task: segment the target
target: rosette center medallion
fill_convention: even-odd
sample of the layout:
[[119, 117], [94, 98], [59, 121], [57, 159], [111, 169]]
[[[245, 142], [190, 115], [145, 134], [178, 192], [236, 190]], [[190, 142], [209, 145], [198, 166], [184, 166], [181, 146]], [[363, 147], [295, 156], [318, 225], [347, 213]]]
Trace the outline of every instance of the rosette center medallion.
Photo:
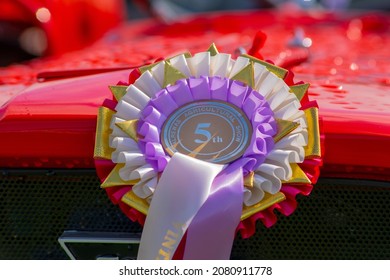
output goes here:
[[233, 161], [241, 156], [249, 145], [252, 131], [250, 122], [241, 109], [233, 105], [226, 102], [213, 100], [198, 101], [187, 104], [181, 107], [171, 114], [165, 123], [162, 129], [161, 136], [162, 144], [166, 152], [171, 155], [177, 152], [210, 162], [223, 164]]

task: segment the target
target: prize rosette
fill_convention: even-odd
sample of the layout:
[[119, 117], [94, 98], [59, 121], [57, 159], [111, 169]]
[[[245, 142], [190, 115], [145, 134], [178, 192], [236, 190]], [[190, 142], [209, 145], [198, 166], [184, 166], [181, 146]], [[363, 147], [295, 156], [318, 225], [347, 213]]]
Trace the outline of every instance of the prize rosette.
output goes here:
[[317, 102], [309, 101], [307, 93], [309, 85], [303, 83], [293, 84], [291, 72], [246, 54], [233, 59], [230, 54], [220, 53], [213, 44], [207, 51], [191, 55], [187, 53], [135, 69], [130, 75], [130, 83], [110, 86], [114, 100], [106, 100], [99, 109], [94, 157], [98, 174], [110, 198], [132, 221], [137, 221], [144, 226], [138, 255], [138, 259], [228, 259], [236, 232], [246, 239], [254, 234], [256, 221], [261, 220], [268, 228], [276, 222], [275, 208], [284, 215], [290, 215], [295, 209], [297, 204], [295, 197], [299, 194], [308, 195], [317, 180], [321, 163], [321, 150]]

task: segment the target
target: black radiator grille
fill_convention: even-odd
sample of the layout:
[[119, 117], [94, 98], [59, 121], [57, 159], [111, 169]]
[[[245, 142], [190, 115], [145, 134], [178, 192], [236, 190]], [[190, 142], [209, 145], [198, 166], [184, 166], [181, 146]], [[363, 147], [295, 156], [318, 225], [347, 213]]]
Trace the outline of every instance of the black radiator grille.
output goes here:
[[142, 230], [138, 224], [130, 222], [116, 206], [112, 204], [103, 190], [99, 189], [99, 181], [94, 172], [68, 172], [51, 175], [40, 174], [32, 175], [15, 175], [3, 176], [0, 191], [0, 259], [68, 259], [67, 255], [63, 251], [57, 241], [58, 237], [66, 230], [75, 230], [117, 232], [125, 231], [130, 232], [138, 232]]
[[[233, 247], [232, 259], [390, 259], [390, 243], [388, 235], [390, 231], [390, 184], [381, 182], [331, 179], [321, 179], [309, 197], [298, 197], [299, 207], [289, 218], [278, 214], [278, 222], [271, 228], [267, 229], [259, 222], [257, 226], [257, 233], [249, 239], [243, 240], [238, 236]], [[62, 250], [57, 240], [64, 230], [119, 232], [141, 232], [141, 227], [127, 219], [121, 211], [109, 201], [104, 191], [99, 189], [99, 182], [94, 171], [57, 171], [53, 172], [37, 171], [14, 171], [0, 175], [0, 259], [68, 259], [67, 255]]]
[[272, 227], [267, 229], [259, 223], [257, 227], [257, 234], [253, 241], [248, 243], [243, 240], [237, 240], [233, 252], [238, 258], [259, 259], [390, 259], [390, 208], [389, 204], [390, 194], [390, 184], [368, 181], [325, 179], [321, 179], [309, 197], [298, 197], [298, 208], [289, 218], [278, 214], [278, 222]]

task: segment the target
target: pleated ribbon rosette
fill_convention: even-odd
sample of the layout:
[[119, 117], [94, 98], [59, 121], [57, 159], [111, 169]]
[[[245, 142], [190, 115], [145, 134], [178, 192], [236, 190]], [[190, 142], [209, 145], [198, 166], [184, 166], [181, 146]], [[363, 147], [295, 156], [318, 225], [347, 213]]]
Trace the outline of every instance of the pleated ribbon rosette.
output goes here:
[[233, 60], [230, 54], [220, 53], [213, 44], [208, 51], [191, 55], [186, 53], [136, 69], [130, 75], [132, 82], [128, 85], [110, 86], [114, 100], [106, 100], [99, 111], [94, 155], [98, 174], [105, 189], [113, 202], [133, 221], [137, 221], [144, 226], [137, 259], [228, 259], [237, 231], [246, 239], [254, 234], [256, 221], [261, 220], [268, 228], [276, 222], [275, 208], [284, 215], [289, 215], [296, 209], [296, 194], [308, 195], [317, 179], [321, 162], [321, 150], [317, 102], [309, 101], [307, 93], [309, 85], [304, 83], [294, 84], [287, 70], [248, 55], [242, 55]]

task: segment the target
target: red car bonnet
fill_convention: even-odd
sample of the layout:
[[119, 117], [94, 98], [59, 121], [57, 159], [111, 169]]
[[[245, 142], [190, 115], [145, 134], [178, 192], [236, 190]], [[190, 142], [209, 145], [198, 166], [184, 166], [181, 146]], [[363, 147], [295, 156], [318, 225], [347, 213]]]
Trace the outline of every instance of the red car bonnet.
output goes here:
[[[288, 13], [281, 10], [273, 11], [197, 15], [183, 18], [174, 23], [165, 25], [153, 20], [131, 23], [116, 30], [108, 37], [88, 49], [67, 55], [60, 58], [35, 61], [26, 66], [13, 66], [0, 70], [0, 89], [4, 89], [2, 95], [10, 91], [10, 84], [33, 85], [9, 96], [0, 110], [0, 166], [4, 168], [93, 168], [93, 152], [97, 109], [111, 94], [107, 87], [127, 78], [130, 70], [113, 71], [101, 74], [68, 78], [68, 76], [90, 74], [90, 72], [49, 72], [92, 68], [103, 73], [107, 67], [132, 67], [186, 51], [195, 52], [206, 50], [213, 41], [220, 51], [234, 54], [239, 47], [248, 50], [257, 31], [262, 30], [267, 36], [267, 41], [261, 51], [263, 57], [295, 72], [295, 81], [302, 80], [311, 84], [309, 92], [318, 102], [323, 125], [325, 145], [323, 176], [350, 177], [389, 180], [390, 163], [385, 153], [390, 142], [390, 103], [389, 88], [390, 58], [387, 47], [390, 42], [388, 15], [374, 13], [366, 14], [332, 14], [324, 12], [309, 12], [297, 11]], [[37, 73], [50, 71], [41, 77], [43, 81], [35, 83]]]

